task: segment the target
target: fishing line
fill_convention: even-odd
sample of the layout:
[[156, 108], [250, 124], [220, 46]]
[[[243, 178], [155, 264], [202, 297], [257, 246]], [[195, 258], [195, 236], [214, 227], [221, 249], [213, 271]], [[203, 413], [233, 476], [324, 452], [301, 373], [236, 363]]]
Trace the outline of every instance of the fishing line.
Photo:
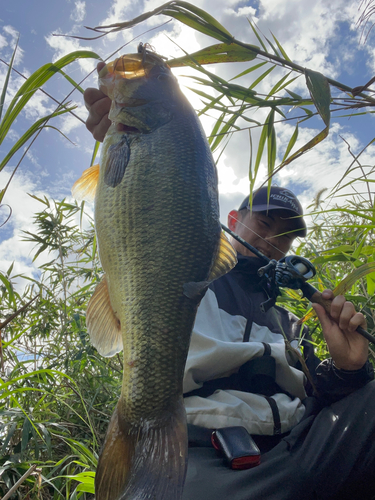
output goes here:
[[[241, 221], [235, 217], [231, 216], [232, 218], [249, 230], [262, 240], [279, 252], [283, 255], [286, 255], [286, 252], [281, 251], [280, 249], [271, 243], [245, 224]], [[261, 256], [265, 257], [261, 252], [256, 249], [255, 250], [261, 254]], [[244, 244], [243, 241], [246, 241], [241, 238], [242, 240], [241, 244]], [[222, 226], [225, 231], [229, 228], [224, 229], [223, 224]], [[232, 235], [230, 231], [231, 236], [234, 237], [233, 234], [235, 234], [234, 232]], [[253, 251], [248, 246], [247, 248], [252, 251]], [[255, 248], [250, 245], [253, 249]], [[227, 231], [228, 232], [231, 230]]]
[[[331, 309], [331, 300], [323, 299], [322, 294], [313, 286], [306, 281], [316, 274], [315, 268], [311, 262], [302, 257], [294, 255], [284, 257], [278, 261], [269, 258], [265, 256], [254, 247], [224, 225], [221, 224], [222, 229], [238, 241], [253, 253], [267, 262], [265, 266], [259, 268], [258, 274], [265, 281], [269, 298], [264, 302], [260, 306], [262, 312], [267, 312], [271, 307], [275, 305], [277, 298], [280, 294], [279, 286], [294, 289], [300, 289], [305, 297], [313, 303], [316, 302], [323, 306], [329, 316]], [[375, 337], [368, 333], [363, 327], [358, 326], [356, 331], [370, 342], [375, 343]], [[234, 217], [233, 218], [242, 224], [248, 229], [256, 234], [258, 234]], [[258, 236], [267, 243], [270, 243], [259, 235]], [[282, 253], [277, 247], [273, 247]]]

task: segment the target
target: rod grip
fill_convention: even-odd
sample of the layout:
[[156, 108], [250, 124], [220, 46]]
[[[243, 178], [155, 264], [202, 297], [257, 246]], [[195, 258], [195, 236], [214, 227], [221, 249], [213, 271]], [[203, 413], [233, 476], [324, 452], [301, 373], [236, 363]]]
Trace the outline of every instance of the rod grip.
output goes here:
[[[317, 303], [321, 305], [330, 316], [331, 305], [332, 299], [323, 299], [322, 294], [311, 285], [305, 282], [301, 288], [301, 289], [306, 297], [313, 303]], [[375, 344], [375, 337], [369, 333], [364, 329], [362, 327], [358, 327], [356, 331], [369, 341]]]
[[312, 303], [317, 303], [321, 305], [325, 310], [328, 314], [330, 314], [332, 301], [334, 299], [324, 299], [319, 291], [314, 291], [316, 292], [310, 296], [309, 299]]

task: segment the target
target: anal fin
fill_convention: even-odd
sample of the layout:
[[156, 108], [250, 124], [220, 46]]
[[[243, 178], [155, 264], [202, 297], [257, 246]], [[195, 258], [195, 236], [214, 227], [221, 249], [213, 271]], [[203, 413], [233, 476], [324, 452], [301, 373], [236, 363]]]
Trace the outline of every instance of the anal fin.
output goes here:
[[113, 356], [123, 349], [121, 329], [121, 325], [112, 308], [110, 301], [106, 276], [104, 275], [103, 279], [97, 286], [89, 302], [86, 315], [86, 324], [92, 343], [97, 349], [102, 356], [109, 357]]
[[93, 201], [95, 197], [96, 191], [99, 175], [99, 163], [90, 167], [84, 171], [82, 175], [74, 184], [72, 188], [72, 193], [73, 197], [79, 200]]

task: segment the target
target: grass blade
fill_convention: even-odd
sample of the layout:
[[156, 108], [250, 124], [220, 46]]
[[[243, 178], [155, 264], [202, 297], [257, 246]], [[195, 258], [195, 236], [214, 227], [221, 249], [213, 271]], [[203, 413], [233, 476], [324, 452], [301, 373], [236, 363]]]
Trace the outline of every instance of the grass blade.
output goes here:
[[2, 113], [3, 111], [6, 94], [7, 89], [13, 65], [14, 60], [16, 53], [18, 47], [19, 37], [18, 37], [15, 48], [12, 55], [11, 60], [9, 64], [7, 73], [4, 82], [4, 84], [0, 99], [0, 121], [1, 119]]
[[316, 107], [326, 126], [329, 127], [330, 121], [330, 106], [331, 100], [330, 87], [328, 81], [326, 77], [320, 73], [305, 68], [305, 73], [306, 83], [310, 93], [312, 99]]

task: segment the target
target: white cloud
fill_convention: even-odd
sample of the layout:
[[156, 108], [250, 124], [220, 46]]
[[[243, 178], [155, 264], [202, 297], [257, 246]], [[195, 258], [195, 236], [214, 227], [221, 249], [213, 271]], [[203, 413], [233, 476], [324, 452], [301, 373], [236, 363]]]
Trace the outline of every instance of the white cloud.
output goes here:
[[83, 21], [86, 15], [86, 3], [85, 1], [77, 0], [75, 3], [75, 7], [71, 14], [70, 19], [71, 19], [77, 23], [79, 23]]
[[19, 32], [13, 27], [9, 25], [7, 25], [3, 27], [4, 32], [5, 32], [10, 35], [11, 35], [12, 38], [17, 39], [19, 36]]
[[244, 7], [239, 7], [237, 10], [233, 9], [226, 9], [226, 12], [231, 15], [234, 15], [238, 17], [242, 17], [244, 16], [252, 18], [256, 15], [256, 9], [251, 6], [246, 6]]
[[[61, 125], [59, 126], [59, 130], [66, 135], [70, 134], [73, 130], [79, 127], [82, 127], [82, 122], [80, 121], [74, 116], [69, 113], [61, 116]], [[76, 110], [75, 108], [74, 113], [86, 119], [87, 115], [87, 110], [82, 104]]]
[[7, 40], [6, 39], [3, 35], [0, 34], [0, 50], [7, 46], [8, 44]]
[[130, 19], [129, 13], [131, 10], [132, 4], [131, 0], [114, 0], [107, 13], [107, 16], [101, 21], [100, 21], [99, 25], [108, 25], [116, 23]]
[[[33, 244], [22, 241], [22, 230], [29, 230], [32, 225], [32, 219], [34, 213], [41, 210], [41, 204], [26, 194], [30, 192], [42, 198], [44, 193], [37, 189], [35, 182], [32, 181], [30, 176], [18, 172], [12, 180], [4, 198], [4, 203], [10, 205], [12, 209], [12, 214], [10, 220], [2, 227], [3, 239], [0, 244], [0, 268], [3, 272], [8, 269], [12, 262], [15, 262], [13, 274], [24, 273], [35, 276], [38, 271], [35, 264], [31, 264]], [[9, 178], [9, 172], [3, 172], [0, 172], [0, 185], [4, 186]], [[11, 231], [11, 235], [4, 239], [4, 230]]]
[[[54, 53], [53, 58], [53, 62], [57, 60], [65, 55], [78, 50], [93, 50], [91, 46], [81, 44], [79, 40], [67, 37], [68, 36], [55, 36], [51, 34], [47, 36], [46, 35], [45, 39], [48, 45], [53, 49]], [[96, 62], [92, 59], [83, 58], [77, 61], [82, 70], [84, 74], [87, 74], [94, 70], [96, 66]], [[53, 32], [57, 34], [57, 35], [61, 35], [61, 30], [57, 30]]]

